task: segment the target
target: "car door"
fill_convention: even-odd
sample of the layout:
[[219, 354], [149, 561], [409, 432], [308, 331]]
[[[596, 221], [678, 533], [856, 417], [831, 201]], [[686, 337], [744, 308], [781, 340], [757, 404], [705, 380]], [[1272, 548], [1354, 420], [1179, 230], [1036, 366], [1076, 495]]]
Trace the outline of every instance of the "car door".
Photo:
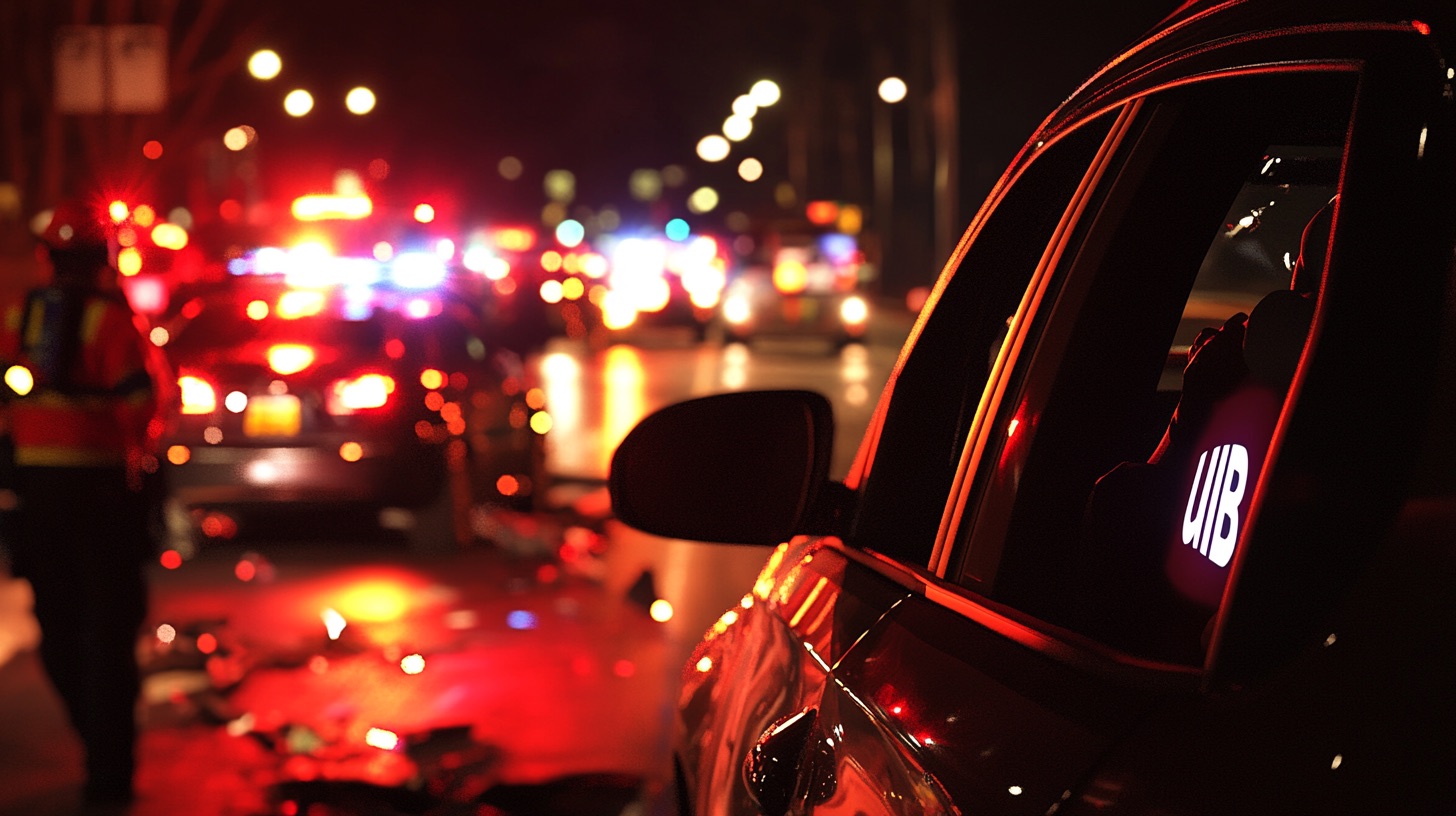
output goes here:
[[[1232, 45], [1233, 69], [1204, 52], [1195, 78], [1167, 68], [1131, 99], [1092, 120], [1107, 133], [1060, 219], [999, 343], [966, 331], [961, 360], [990, 353], [990, 376], [976, 403], [947, 397], [969, 378], [949, 336], [934, 335], [964, 280], [982, 297], [978, 244], [993, 239], [994, 215], [971, 241], [906, 359], [864, 455], [862, 502], [850, 545], [907, 560], [928, 556], [920, 584], [834, 665], [816, 716], [833, 749], [811, 754], [809, 777], [837, 779], [838, 790], [810, 809], [817, 813], [991, 812], [1037, 814], [1112, 804], [1133, 781], [1121, 774], [1095, 775], [1104, 758], [1135, 734], [1158, 734], [1164, 781], [1171, 765], [1195, 777], [1241, 749], [1227, 732], [1196, 751], [1205, 764], [1178, 762], [1178, 741], [1159, 727], [1194, 710], [1217, 719], [1215, 643], [1236, 586], [1229, 581], [1257, 527], [1301, 380], [1222, 394], [1186, 439], [1184, 458], [1139, 478], [1147, 489], [1099, 514], [1093, 490], [1114, 469], [1148, 472], [1183, 394], [1182, 372], [1200, 331], [1262, 306], [1268, 293], [1290, 294], [1292, 261], [1307, 221], [1341, 189], [1351, 144], [1357, 92], [1371, 87], [1371, 63], [1355, 58], [1280, 66], [1271, 51]], [[927, 474], [951, 488], [951, 501], [930, 524], [931, 498], [915, 499]], [[947, 376], [939, 389], [903, 390], [918, 369]], [[949, 479], [928, 441], [951, 444], [958, 458]], [[1308, 323], [1286, 333], [1298, 362], [1309, 336]], [[950, 437], [915, 426], [916, 417], [954, 428]], [[1351, 210], [1370, 206], [1365, 187], [1349, 191]], [[1030, 176], [1012, 180], [1009, 201]]]

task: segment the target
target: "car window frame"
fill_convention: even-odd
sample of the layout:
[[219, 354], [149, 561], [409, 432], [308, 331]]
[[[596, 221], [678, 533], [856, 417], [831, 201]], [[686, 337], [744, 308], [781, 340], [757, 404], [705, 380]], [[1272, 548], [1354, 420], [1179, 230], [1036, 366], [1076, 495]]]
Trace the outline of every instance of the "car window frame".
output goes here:
[[[1213, 649], [1202, 667], [1155, 660], [1121, 650], [966, 588], [955, 573], [979, 523], [977, 519], [989, 469], [996, 465], [987, 457], [999, 448], [992, 443], [1002, 426], [1008, 406], [1006, 389], [1019, 390], [1023, 385], [1015, 381], [1026, 365], [1018, 358], [1028, 350], [1022, 341], [1009, 350], [1015, 352], [988, 383], [972, 434], [968, 439], [955, 483], [956, 490], [947, 506], [930, 571], [948, 588], [935, 593], [946, 603], [954, 602], [966, 615], [972, 607], [982, 621], [1025, 645], [1045, 651], [1102, 655], [1120, 664], [1145, 666], [1176, 674], [1207, 671]], [[1316, 71], [1352, 74], [1358, 86], [1366, 64], [1361, 59], [1329, 59], [1292, 66], [1281, 64], [1211, 71], [1147, 86], [1119, 104], [1134, 106], [1163, 92], [1191, 84], [1259, 74], [1290, 74]], [[1041, 269], [1029, 289], [1046, 285], [1060, 270], [1053, 266]], [[1271, 440], [1269, 457], [1261, 481], [1274, 465], [1279, 439]], [[1016, 323], [1028, 327], [1036, 316], [1019, 314]], [[1259, 508], [1251, 506], [1247, 523], [1251, 529]], [[1293, 387], [1280, 416], [1291, 409], [1294, 393]], [[1230, 574], [1228, 586], [1231, 591], [1237, 579], [1237, 570]]]

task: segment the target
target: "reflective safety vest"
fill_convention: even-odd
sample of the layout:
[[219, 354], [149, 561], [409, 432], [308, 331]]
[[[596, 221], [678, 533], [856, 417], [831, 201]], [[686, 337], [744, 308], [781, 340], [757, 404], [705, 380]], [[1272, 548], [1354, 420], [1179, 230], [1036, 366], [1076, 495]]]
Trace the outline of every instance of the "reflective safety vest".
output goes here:
[[146, 366], [145, 341], [132, 311], [122, 296], [105, 293], [66, 294], [54, 286], [35, 290], [6, 309], [0, 337], [0, 364], [3, 368], [9, 427], [16, 465], [52, 467], [125, 465], [129, 454], [145, 450], [148, 427], [155, 408], [153, 384]]

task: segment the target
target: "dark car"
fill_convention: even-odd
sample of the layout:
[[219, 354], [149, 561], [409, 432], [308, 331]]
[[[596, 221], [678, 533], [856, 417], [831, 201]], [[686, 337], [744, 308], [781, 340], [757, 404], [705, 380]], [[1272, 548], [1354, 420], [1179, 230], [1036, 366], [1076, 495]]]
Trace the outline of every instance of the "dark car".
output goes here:
[[1099, 71], [1037, 129], [973, 220], [911, 333], [847, 480], [830, 482], [831, 412], [824, 398], [802, 391], [728, 393], [674, 405], [644, 420], [617, 448], [610, 477], [613, 506], [622, 522], [670, 538], [767, 545], [761, 576], [705, 637], [685, 667], [674, 739], [681, 813], [1309, 814], [1447, 813], [1456, 801], [1456, 279], [1456, 132], [1450, 4], [1249, 2], [1188, 3]]
[[488, 346], [468, 305], [437, 291], [404, 291], [385, 287], [293, 286], [276, 277], [248, 275], [186, 301], [173, 323], [164, 349], [177, 375], [181, 407], [170, 423], [164, 449], [174, 520], [208, 535], [228, 535], [249, 518], [331, 508], [377, 512], [380, 524], [405, 530], [416, 547], [446, 546], [469, 535], [470, 508], [485, 503], [527, 510], [545, 487], [543, 435], [550, 429], [543, 398], [516, 354]]

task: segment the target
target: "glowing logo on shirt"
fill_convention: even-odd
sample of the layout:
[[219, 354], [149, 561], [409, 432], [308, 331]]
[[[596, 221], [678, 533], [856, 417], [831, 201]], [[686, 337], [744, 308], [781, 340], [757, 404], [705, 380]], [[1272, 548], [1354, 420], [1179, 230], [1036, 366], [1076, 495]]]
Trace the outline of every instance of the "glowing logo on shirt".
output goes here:
[[1239, 532], [1239, 507], [1245, 492], [1249, 471], [1249, 456], [1246, 447], [1236, 444], [1224, 444], [1201, 454], [1182, 523], [1182, 542], [1195, 548], [1219, 567], [1225, 567], [1231, 559]]

